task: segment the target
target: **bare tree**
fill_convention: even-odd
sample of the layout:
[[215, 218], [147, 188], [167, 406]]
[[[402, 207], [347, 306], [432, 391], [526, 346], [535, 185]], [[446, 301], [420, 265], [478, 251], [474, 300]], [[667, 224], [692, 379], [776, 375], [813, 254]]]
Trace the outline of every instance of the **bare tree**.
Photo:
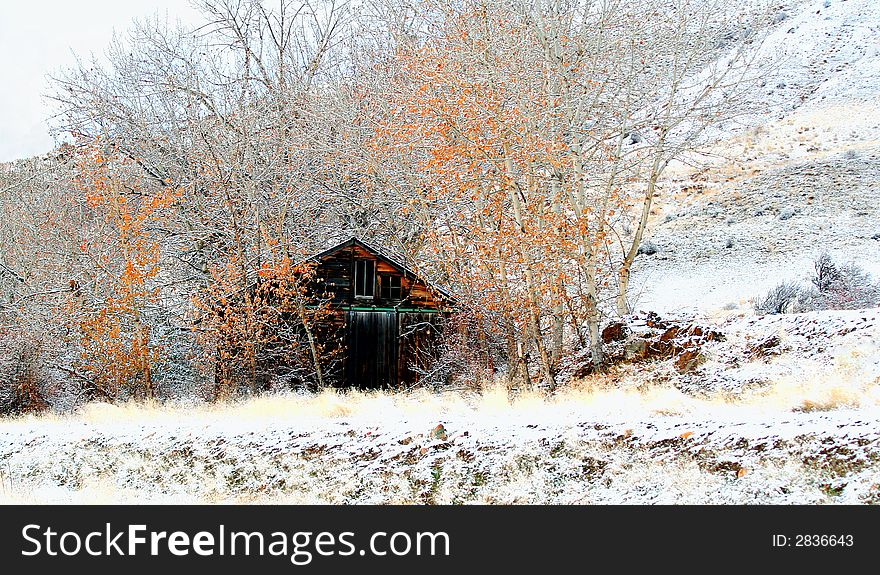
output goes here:
[[[701, 145], [709, 127], [739, 112], [738, 103], [763, 71], [751, 67], [753, 33], [717, 2], [606, 1], [518, 3], [473, 0], [453, 5], [441, 2], [389, 3], [378, 13], [386, 19], [396, 60], [381, 69], [386, 77], [373, 81], [381, 145], [385, 153], [372, 166], [377, 179], [408, 194], [412, 212], [432, 232], [439, 265], [485, 305], [493, 292], [512, 317], [522, 314], [509, 335], [511, 355], [518, 364], [532, 350], [548, 387], [554, 387], [554, 372], [568, 339], [589, 343], [594, 366], [603, 361], [599, 326], [611, 307], [624, 314], [631, 268], [647, 225], [658, 183], [667, 165]], [[634, 234], [625, 232], [635, 219]]]

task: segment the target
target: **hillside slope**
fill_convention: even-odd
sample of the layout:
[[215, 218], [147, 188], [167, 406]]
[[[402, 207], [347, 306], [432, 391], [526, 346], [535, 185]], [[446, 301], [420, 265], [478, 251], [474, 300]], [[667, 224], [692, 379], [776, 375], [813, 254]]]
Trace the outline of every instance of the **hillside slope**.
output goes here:
[[805, 278], [816, 255], [826, 250], [840, 261], [855, 261], [876, 276], [880, 274], [880, 206], [876, 200], [880, 186], [880, 4], [872, 0], [821, 0], [802, 3], [791, 15], [785, 13], [759, 49], [762, 60], [779, 58], [778, 64], [751, 102], [755, 114], [728, 125], [699, 169], [679, 165], [670, 169], [647, 236], [660, 248], [656, 256], [641, 257], [634, 269], [637, 308], [663, 311], [709, 309], [743, 303], [781, 281]]

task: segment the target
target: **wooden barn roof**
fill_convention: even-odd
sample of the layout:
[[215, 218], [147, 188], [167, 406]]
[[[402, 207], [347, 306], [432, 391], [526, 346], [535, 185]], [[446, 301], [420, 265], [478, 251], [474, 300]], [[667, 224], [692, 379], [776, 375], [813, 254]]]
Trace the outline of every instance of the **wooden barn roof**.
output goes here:
[[422, 277], [413, 270], [379, 249], [372, 246], [355, 237], [349, 239], [315, 254], [307, 259], [306, 261], [319, 260], [338, 251], [349, 247], [356, 246], [361, 248], [369, 252], [411, 278], [419, 280], [445, 298], [451, 303], [455, 303], [455, 297], [446, 290], [430, 282]]

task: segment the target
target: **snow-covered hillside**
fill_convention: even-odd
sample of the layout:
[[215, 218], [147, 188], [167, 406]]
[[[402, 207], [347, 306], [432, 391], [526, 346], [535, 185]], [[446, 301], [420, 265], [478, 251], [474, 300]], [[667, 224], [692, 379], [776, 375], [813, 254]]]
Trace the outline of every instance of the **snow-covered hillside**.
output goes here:
[[657, 204], [648, 238], [660, 248], [657, 256], [640, 258], [635, 267], [635, 289], [642, 292], [637, 301], [638, 308], [662, 310], [704, 310], [744, 303], [781, 281], [804, 279], [818, 253], [828, 251], [839, 261], [853, 261], [880, 277], [880, 206], [876, 200], [880, 185], [880, 3], [873, 0], [814, 0], [779, 9], [774, 28], [761, 44], [759, 61], [778, 61], [775, 69], [752, 98], [753, 114], [725, 126], [720, 143], [709, 150], [709, 160], [699, 171], [682, 165], [672, 169]]
[[[774, 73], [754, 96], [755, 107], [780, 115], [799, 109], [820, 109], [830, 106], [863, 103], [875, 104], [880, 91], [880, 4], [872, 0], [811, 0], [795, 3], [789, 8], [780, 7], [775, 16], [776, 26], [760, 47], [760, 60], [779, 62]], [[761, 121], [766, 121], [767, 115], [758, 115]]]

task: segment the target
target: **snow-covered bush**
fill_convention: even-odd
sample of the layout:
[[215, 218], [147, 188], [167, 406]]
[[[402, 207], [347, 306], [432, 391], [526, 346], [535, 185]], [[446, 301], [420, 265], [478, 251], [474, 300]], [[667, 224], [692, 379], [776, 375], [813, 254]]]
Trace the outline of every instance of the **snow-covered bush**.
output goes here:
[[819, 310], [846, 310], [870, 308], [880, 305], [880, 282], [875, 282], [868, 273], [855, 263], [837, 264], [826, 252], [816, 259], [810, 288], [794, 282], [783, 282], [772, 289], [762, 298], [755, 298], [752, 302], [755, 311], [762, 314], [796, 313]]
[[839, 265], [834, 262], [828, 254], [822, 254], [817, 260], [814, 266], [814, 276], [811, 281], [816, 290], [814, 297], [816, 309], [858, 309], [874, 307], [880, 304], [880, 283], [874, 281], [870, 274], [854, 263]]
[[783, 282], [774, 287], [761, 299], [755, 298], [752, 302], [755, 311], [761, 314], [771, 314], [794, 313], [805, 311], [809, 304], [810, 298], [808, 292], [803, 289], [799, 284], [792, 282]]
[[[434, 346], [416, 347], [412, 350], [414, 361], [407, 367], [417, 375], [415, 387], [437, 390], [450, 389], [480, 389], [488, 382], [492, 382], [499, 367], [504, 367], [506, 363], [506, 352], [502, 338], [486, 329], [486, 323], [468, 314], [456, 314], [438, 326], [429, 326], [429, 329], [439, 327], [439, 331], [435, 335]], [[420, 328], [418, 325], [406, 327], [407, 331]]]
[[644, 241], [639, 247], [637, 253], [640, 255], [653, 255], [659, 252], [659, 248], [654, 242], [650, 241]]

